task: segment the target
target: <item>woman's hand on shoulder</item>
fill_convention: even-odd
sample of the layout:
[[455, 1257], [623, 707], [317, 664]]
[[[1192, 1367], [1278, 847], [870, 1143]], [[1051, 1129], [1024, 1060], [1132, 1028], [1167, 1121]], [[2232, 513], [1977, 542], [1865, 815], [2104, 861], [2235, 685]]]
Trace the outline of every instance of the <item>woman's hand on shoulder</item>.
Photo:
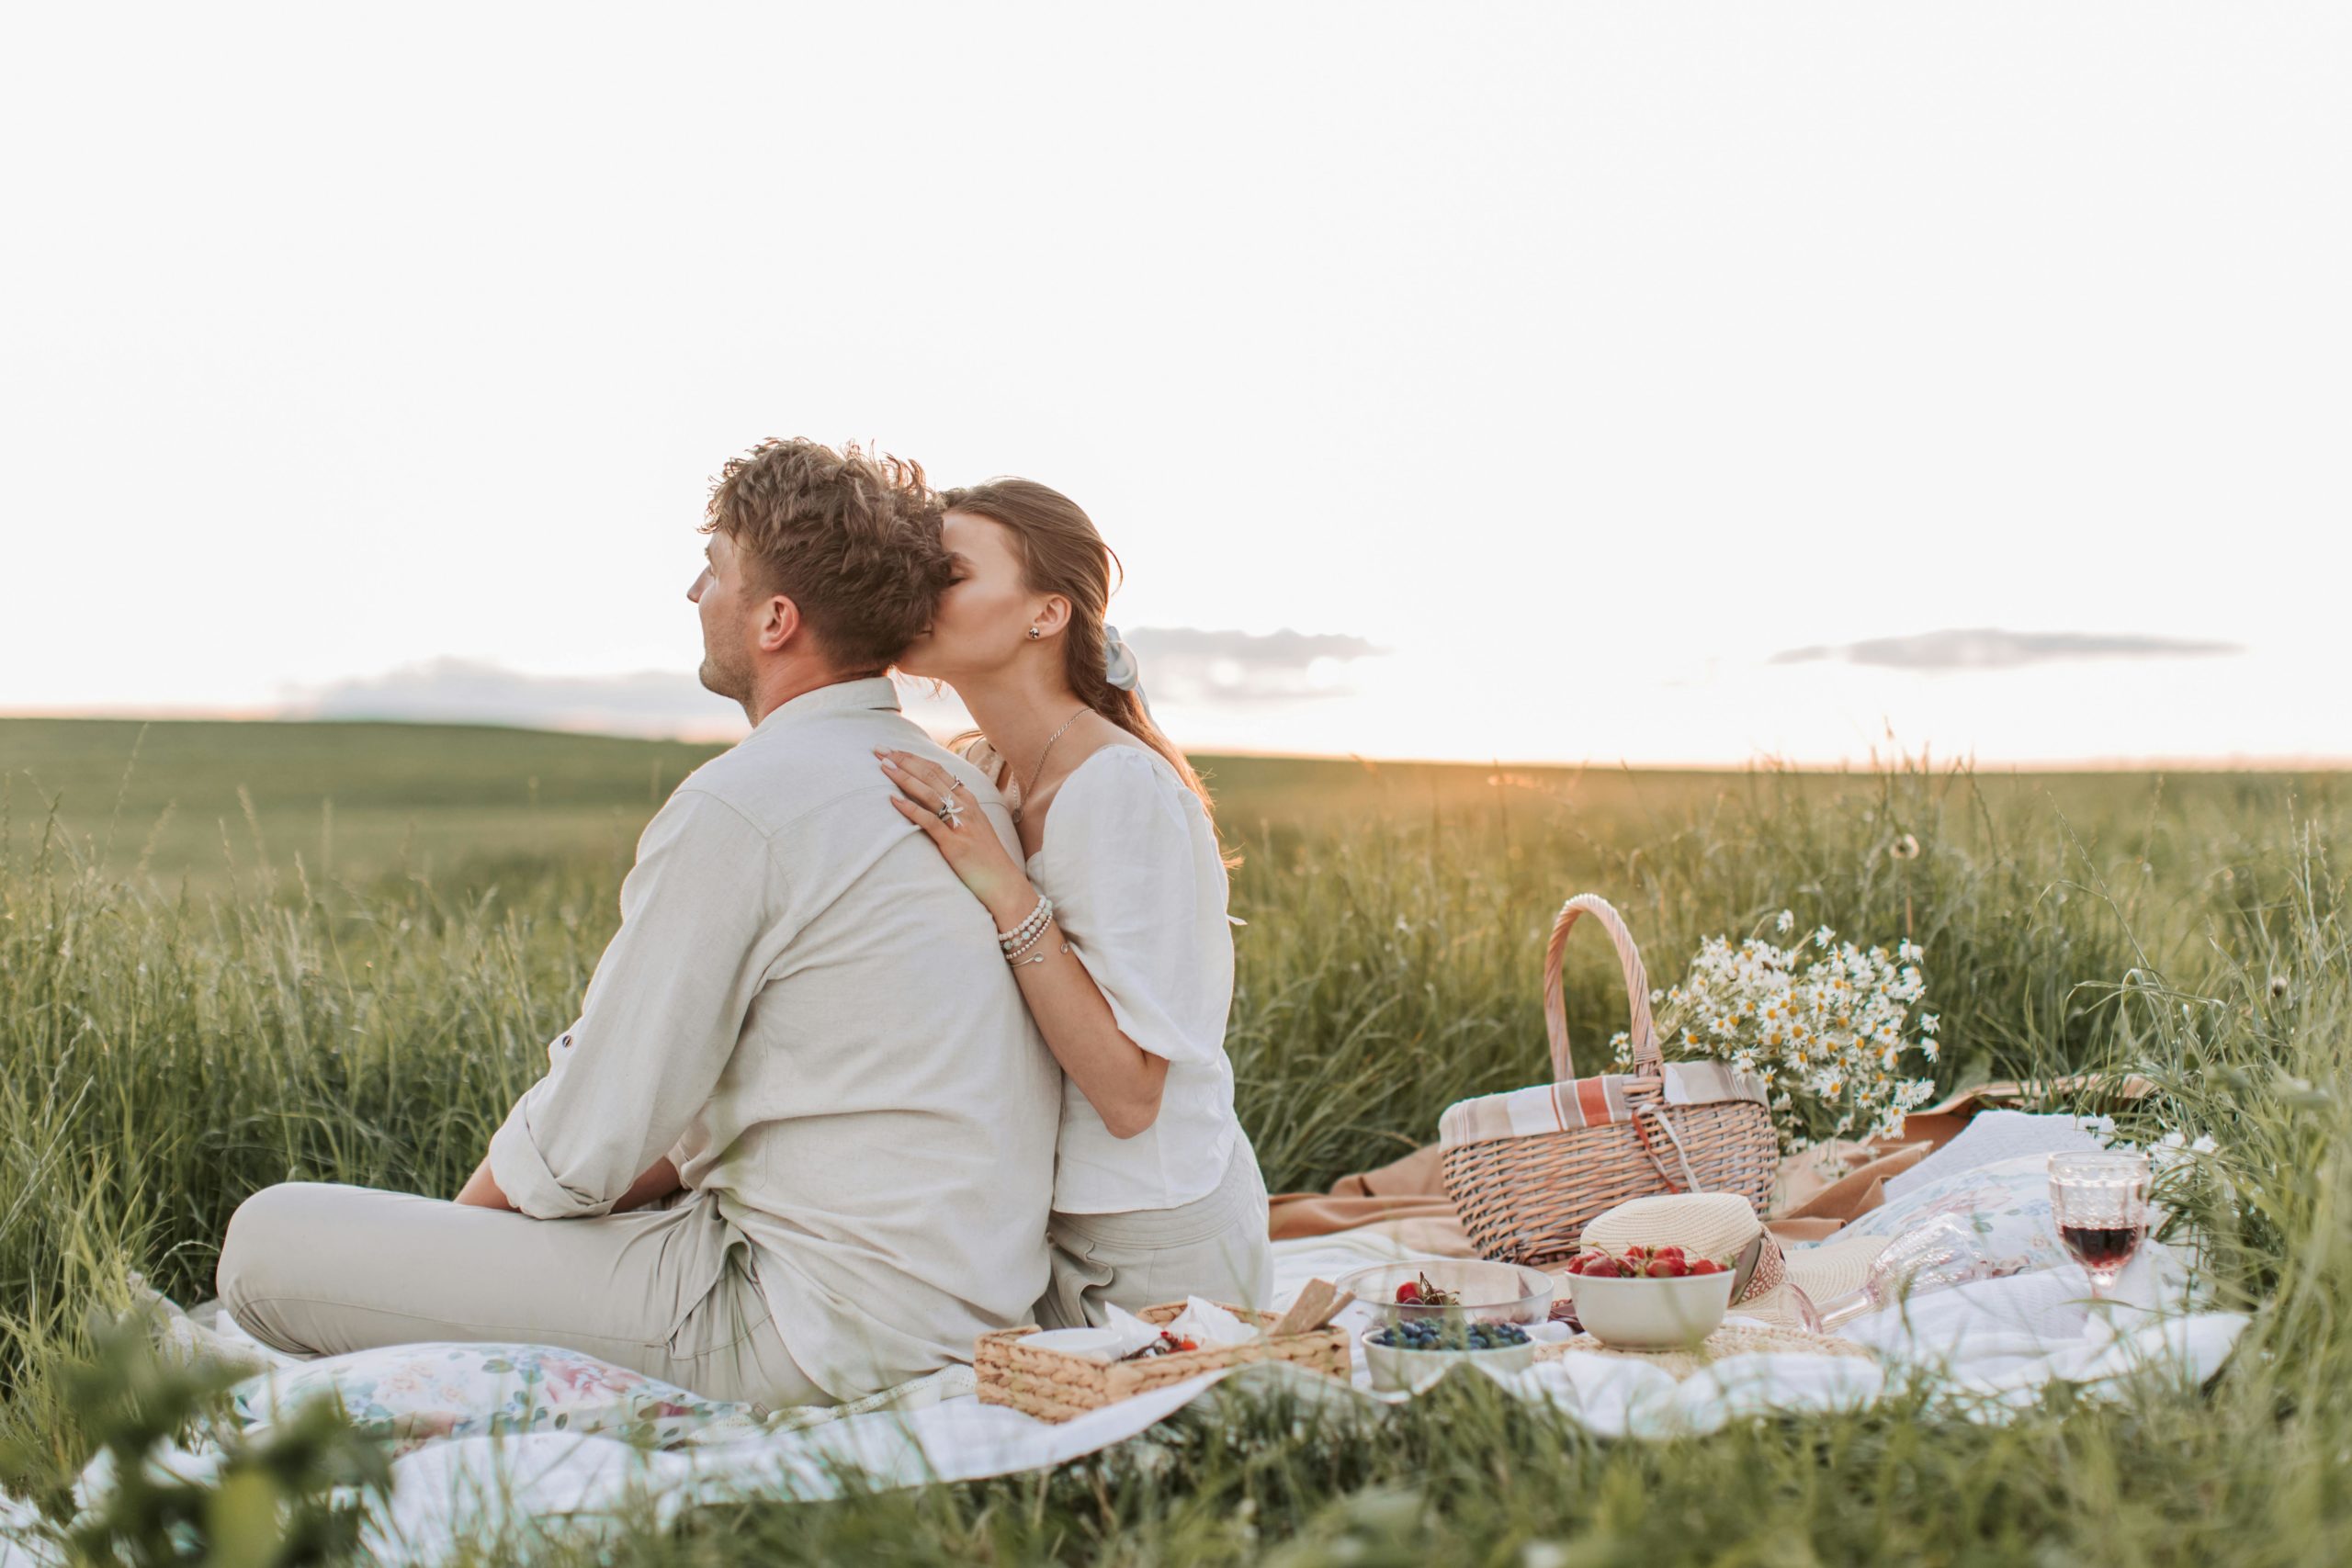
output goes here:
[[883, 772], [901, 792], [890, 803], [904, 817], [923, 830], [969, 891], [987, 907], [1001, 927], [1019, 921], [1036, 900], [1024, 871], [1007, 850], [968, 787], [942, 766], [902, 750], [876, 750]]

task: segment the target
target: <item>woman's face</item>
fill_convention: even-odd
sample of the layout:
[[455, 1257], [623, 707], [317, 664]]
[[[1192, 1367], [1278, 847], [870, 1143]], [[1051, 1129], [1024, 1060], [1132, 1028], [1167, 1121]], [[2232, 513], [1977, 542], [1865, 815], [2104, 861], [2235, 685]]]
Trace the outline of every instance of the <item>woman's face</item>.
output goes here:
[[898, 660], [898, 668], [910, 675], [950, 681], [970, 673], [999, 669], [1018, 654], [1034, 617], [1036, 597], [1024, 587], [1022, 566], [1008, 529], [989, 518], [951, 510], [943, 520], [942, 541], [955, 560], [959, 579], [942, 594], [930, 627]]

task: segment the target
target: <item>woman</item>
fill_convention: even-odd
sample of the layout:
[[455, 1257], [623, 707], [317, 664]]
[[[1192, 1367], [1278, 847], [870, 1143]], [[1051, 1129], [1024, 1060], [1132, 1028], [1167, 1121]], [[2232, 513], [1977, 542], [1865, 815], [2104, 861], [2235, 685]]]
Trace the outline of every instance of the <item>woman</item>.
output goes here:
[[944, 537], [960, 575], [898, 668], [952, 684], [981, 728], [969, 757], [996, 781], [1015, 818], [1023, 863], [1016, 863], [985, 817], [943, 771], [901, 752], [880, 753], [902, 814], [923, 829], [990, 914], [1032, 1015], [1066, 1076], [1050, 1236], [1054, 1272], [1036, 1316], [1047, 1327], [1102, 1324], [1106, 1302], [1132, 1310], [1193, 1294], [1262, 1309], [1272, 1289], [1265, 1190], [1251, 1145], [1233, 1113], [1233, 1072], [1223, 1045], [1234, 975], [1226, 870], [1206, 792], [1183, 756], [1154, 726], [1140, 700], [1133, 657], [1104, 622], [1112, 556], [1086, 514], [1064, 495], [1034, 481], [1008, 479], [945, 492]]

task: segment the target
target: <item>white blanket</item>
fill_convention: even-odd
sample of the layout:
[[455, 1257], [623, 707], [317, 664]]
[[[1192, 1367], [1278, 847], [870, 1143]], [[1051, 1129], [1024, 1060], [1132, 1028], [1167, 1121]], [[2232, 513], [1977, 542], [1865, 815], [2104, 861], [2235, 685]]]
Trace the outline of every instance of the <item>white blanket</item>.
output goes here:
[[[559, 1433], [442, 1440], [396, 1461], [392, 1499], [369, 1523], [370, 1548], [385, 1562], [438, 1564], [463, 1542], [503, 1541], [502, 1557], [526, 1556], [535, 1541], [598, 1529], [626, 1514], [671, 1520], [691, 1505], [746, 1496], [806, 1500], [839, 1495], [844, 1471], [882, 1487], [980, 1479], [1059, 1464], [1136, 1437], [1228, 1377], [1241, 1386], [1278, 1386], [1367, 1413], [1410, 1396], [1374, 1394], [1360, 1361], [1353, 1387], [1284, 1367], [1261, 1366], [1193, 1380], [1056, 1427], [978, 1401], [962, 1369], [910, 1386], [906, 1398], [794, 1428], [647, 1452], [616, 1438]], [[2217, 1371], [2247, 1321], [2238, 1314], [2183, 1311], [2178, 1262], [2151, 1242], [2107, 1303], [2089, 1304], [2086, 1277], [2075, 1268], [1998, 1279], [1914, 1300], [1905, 1311], [1860, 1318], [1844, 1331], [1875, 1358], [1781, 1354], [1733, 1357], [1679, 1382], [1655, 1365], [1620, 1358], [1574, 1355], [1501, 1381], [1519, 1397], [1544, 1402], [1596, 1435], [1644, 1438], [1703, 1434], [1747, 1415], [1854, 1409], [1921, 1382], [1957, 1416], [1996, 1421], [2056, 1379], [2082, 1384], [2090, 1398], [2143, 1378], [2196, 1385]], [[1379, 1237], [1346, 1235], [1276, 1244], [1278, 1280], [1284, 1300], [1307, 1280], [1408, 1254]], [[60, 1561], [8, 1528], [19, 1506], [0, 1496], [0, 1568], [30, 1568]], [[190, 1477], [209, 1472], [214, 1454], [181, 1451], [160, 1457], [161, 1466]], [[85, 1502], [108, 1483], [103, 1464], [94, 1464], [79, 1489]]]
[[[398, 1461], [396, 1495], [376, 1543], [387, 1561], [439, 1563], [463, 1540], [503, 1529], [519, 1549], [545, 1525], [593, 1525], [594, 1517], [649, 1506], [665, 1521], [691, 1504], [744, 1496], [814, 1498], [837, 1495], [836, 1472], [846, 1466], [881, 1486], [973, 1480], [1055, 1465], [1136, 1437], [1224, 1380], [1212, 1374], [1055, 1427], [964, 1397], [912, 1411], [874, 1413], [776, 1438], [646, 1453], [612, 1439], [546, 1435], [508, 1439], [471, 1438], [430, 1448]], [[1995, 1420], [2059, 1377], [2099, 1390], [2149, 1376], [2194, 1385], [2216, 1372], [2245, 1322], [2236, 1314], [2157, 1315], [2142, 1304], [2091, 1310], [2079, 1269], [1986, 1281], [1915, 1302], [1906, 1316], [1860, 1320], [1849, 1332], [1883, 1359], [1780, 1354], [1735, 1357], [1679, 1382], [1652, 1364], [1619, 1358], [1572, 1355], [1506, 1381], [1519, 1396], [1544, 1401], [1596, 1434], [1643, 1438], [1702, 1434], [1745, 1416], [1858, 1408], [1919, 1377], [1966, 1417]], [[1304, 1397], [1392, 1404], [1405, 1397], [1351, 1388], [1286, 1367], [1259, 1366], [1222, 1375], [1244, 1385], [1284, 1385]], [[1330, 1272], [1340, 1248], [1303, 1244], [1281, 1257], [1286, 1281]]]

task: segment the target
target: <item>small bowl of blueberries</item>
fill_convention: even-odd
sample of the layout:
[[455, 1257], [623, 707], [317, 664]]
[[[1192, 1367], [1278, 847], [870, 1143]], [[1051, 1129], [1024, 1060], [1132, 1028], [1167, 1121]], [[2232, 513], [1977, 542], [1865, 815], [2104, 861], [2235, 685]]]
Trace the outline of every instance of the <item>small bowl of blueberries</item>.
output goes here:
[[1385, 1392], [1418, 1390], [1459, 1365], [1475, 1364], [1508, 1374], [1532, 1365], [1536, 1345], [1528, 1329], [1548, 1317], [1554, 1281], [1541, 1271], [1502, 1262], [1429, 1258], [1360, 1270], [1339, 1282], [1373, 1308], [1375, 1323], [1359, 1339], [1374, 1388]]

